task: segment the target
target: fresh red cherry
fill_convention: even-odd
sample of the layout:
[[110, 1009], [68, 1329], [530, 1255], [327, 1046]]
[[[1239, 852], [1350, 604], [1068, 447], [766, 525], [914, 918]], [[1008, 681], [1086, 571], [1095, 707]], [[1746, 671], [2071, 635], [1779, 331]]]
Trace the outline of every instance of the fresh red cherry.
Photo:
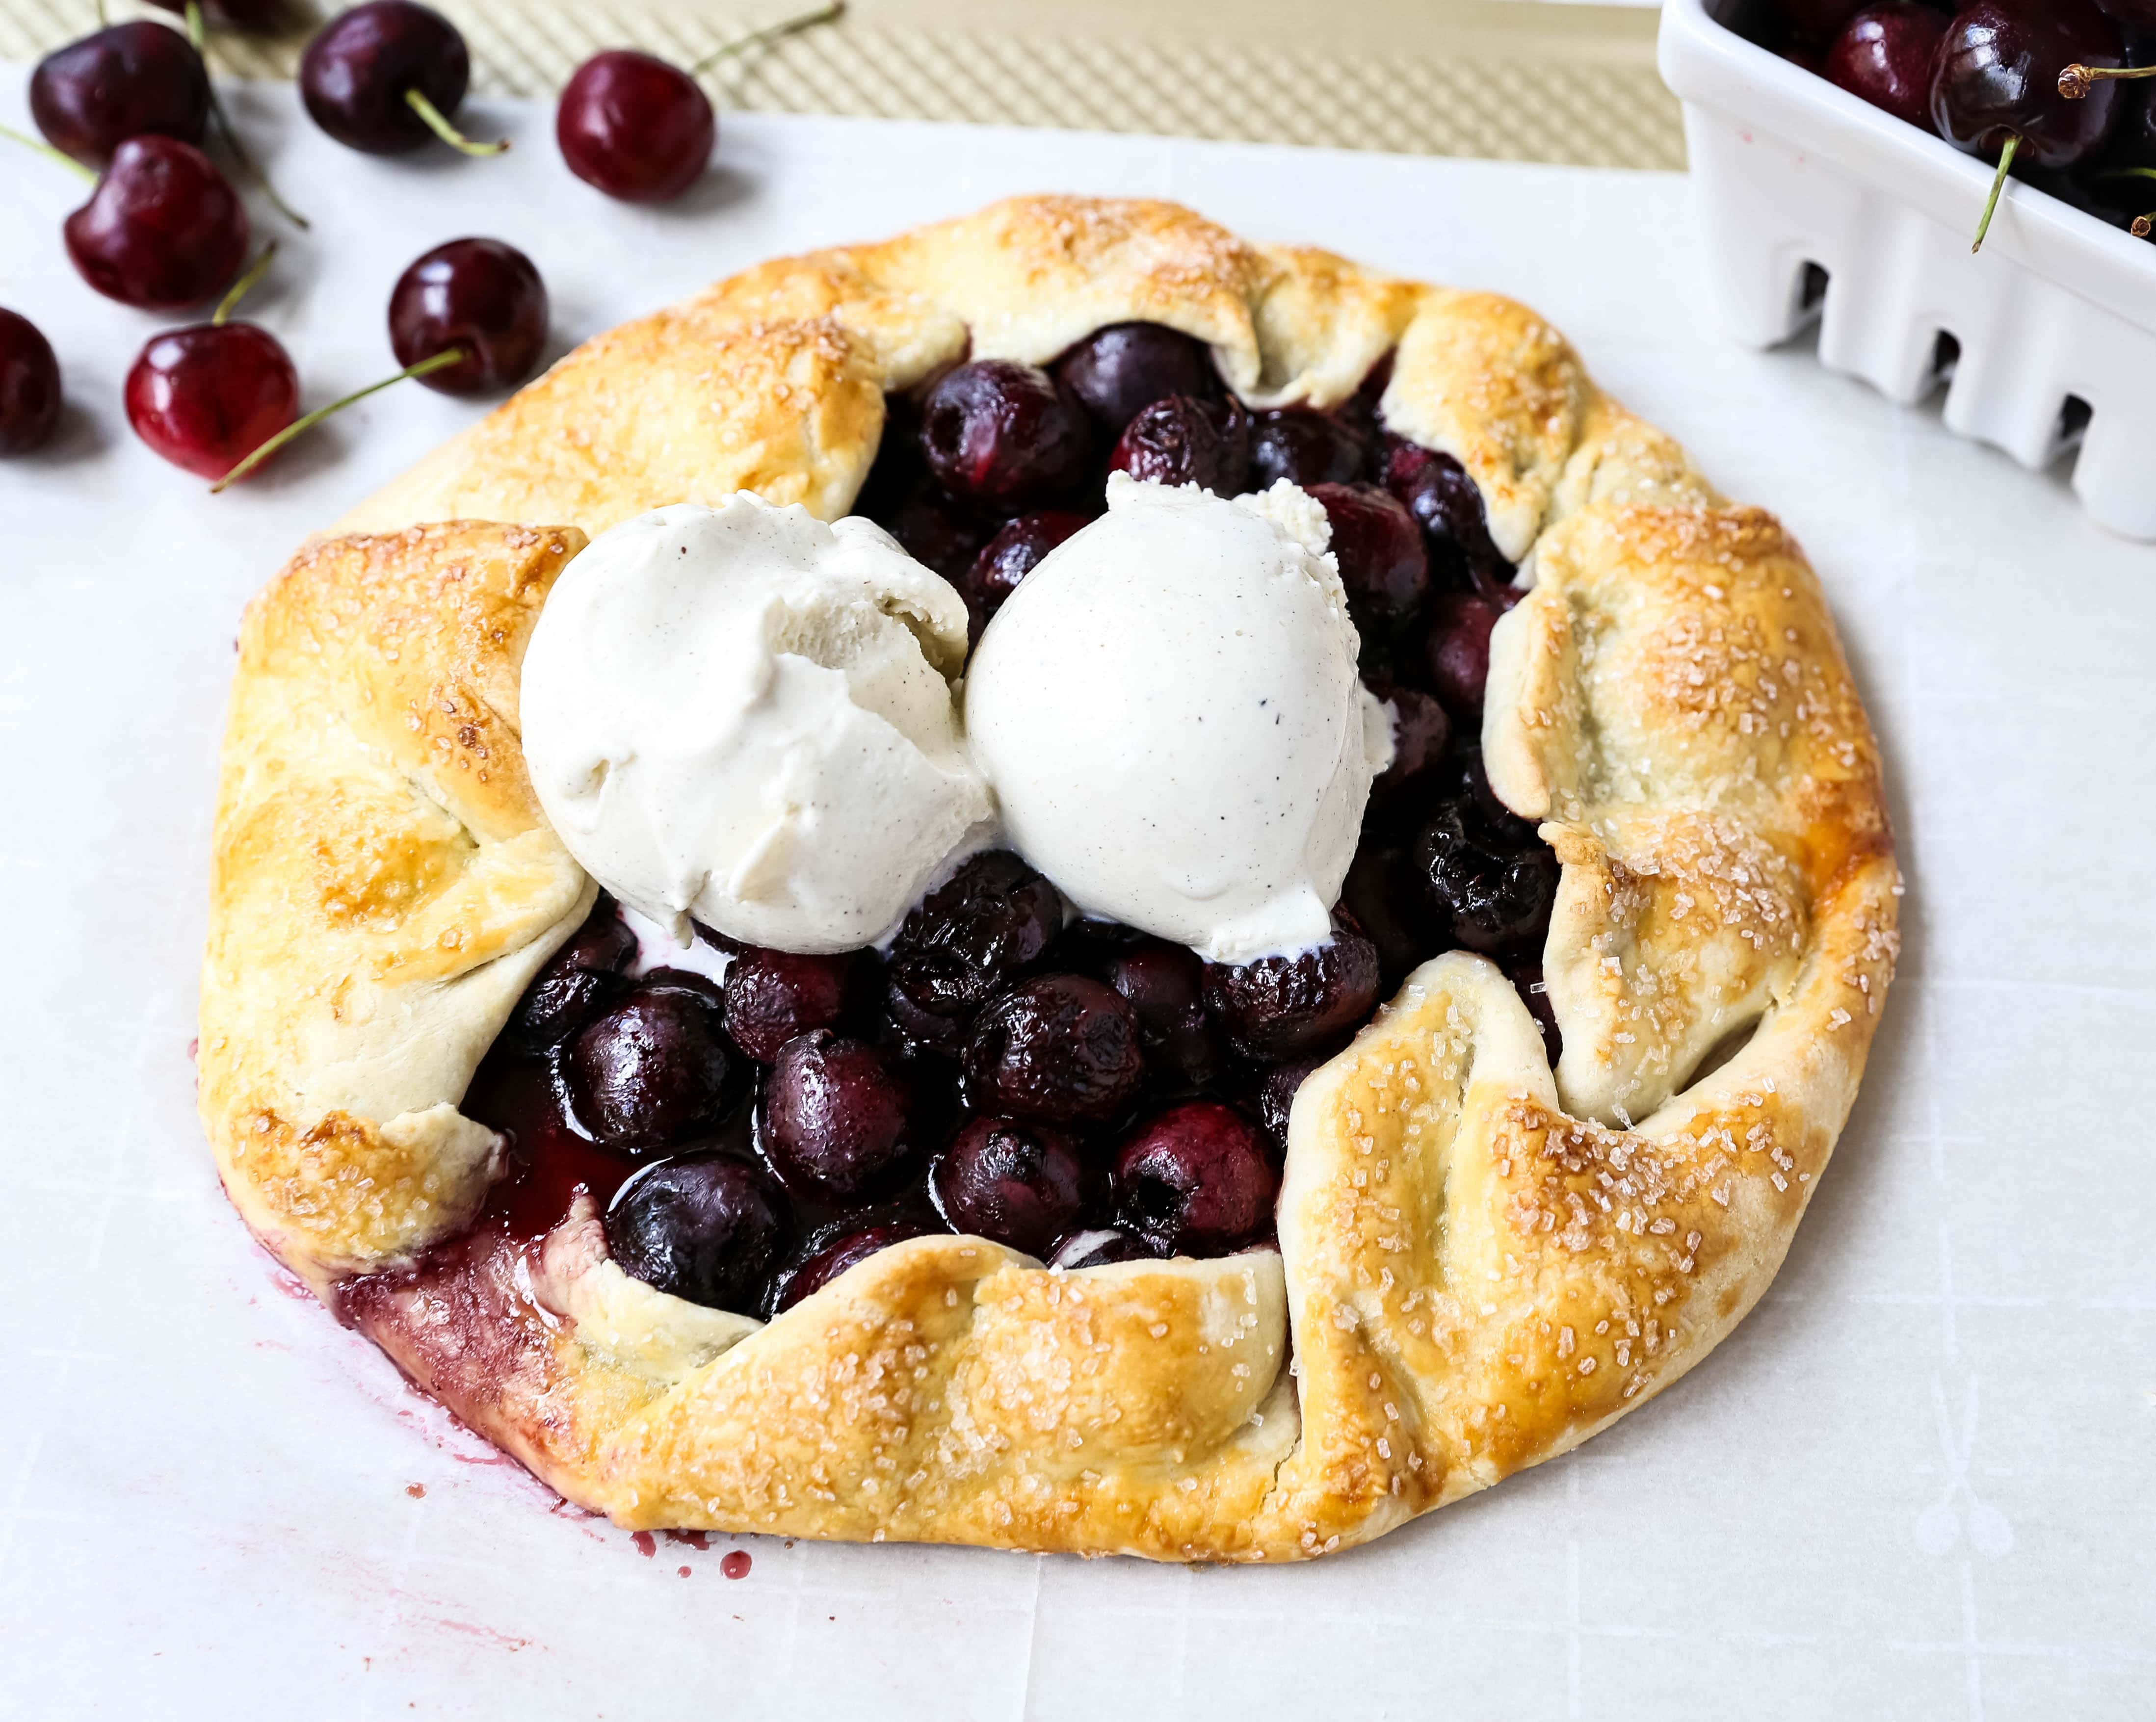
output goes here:
[[1832, 44], [1825, 62], [1825, 74], [1834, 84], [1912, 125], [1931, 130], [1930, 90], [1933, 57], [1949, 23], [1947, 16], [1916, 0], [1887, 0], [1860, 11]]
[[1837, 34], [1862, 3], [1862, 0], [1782, 0], [1782, 10], [1789, 28], [1799, 38], [1822, 42]]
[[295, 421], [298, 415], [299, 378], [291, 361], [277, 338], [257, 325], [242, 322], [200, 325], [161, 332], [147, 343], [127, 374], [124, 402], [131, 426], [151, 449], [172, 464], [210, 479], [222, 479], [251, 451]]
[[127, 373], [123, 399], [130, 423], [141, 440], [165, 459], [205, 478], [223, 481], [249, 453], [292, 423], [298, 416], [300, 387], [296, 371], [280, 341], [259, 325], [225, 320], [239, 299], [267, 267], [272, 254], [269, 251], [225, 300], [210, 322], [163, 331], [150, 339]]
[[462, 35], [441, 15], [411, 0], [367, 0], [335, 18], [311, 38], [302, 58], [299, 81], [306, 110], [322, 130], [351, 148], [375, 155], [405, 153], [437, 137], [468, 154], [495, 154], [508, 147], [504, 141], [481, 145], [466, 138], [450, 123], [469, 87], [469, 54]]
[[54, 352], [40, 331], [25, 317], [0, 307], [0, 455], [11, 456], [31, 453], [49, 441], [59, 423], [62, 402], [59, 372]]
[[427, 386], [449, 394], [468, 395], [492, 392], [522, 382], [535, 369], [547, 334], [549, 304], [546, 289], [536, 268], [523, 253], [496, 239], [470, 238], [449, 242], [425, 254], [407, 269], [392, 292], [388, 315], [392, 346], [400, 365], [412, 368], [452, 348], [462, 357], [423, 377]]
[[165, 25], [139, 19], [106, 28], [44, 56], [32, 74], [28, 90], [31, 114], [39, 131], [54, 146], [80, 162], [102, 167], [126, 139], [151, 132], [200, 145], [210, 111], [210, 85], [200, 56], [183, 36]]
[[657, 203], [679, 197], [702, 173], [716, 141], [716, 123], [710, 100], [689, 73], [651, 54], [617, 49], [594, 55], [578, 68], [562, 92], [555, 128], [563, 160], [575, 176], [609, 196], [629, 202]]
[[463, 396], [511, 385], [530, 375], [543, 345], [547, 327], [547, 297], [536, 270], [523, 254], [497, 240], [467, 238], [437, 247], [408, 268], [393, 291], [388, 319], [393, 348], [404, 369], [308, 414], [274, 434], [212, 487], [218, 490], [247, 474], [293, 439], [348, 405], [403, 380], [449, 377], [444, 392]]
[[562, 91], [557, 112], [556, 136], [565, 162], [577, 177], [611, 197], [634, 202], [659, 203], [679, 196], [701, 175], [716, 142], [716, 123], [710, 101], [695, 79], [719, 59], [840, 16], [844, 0], [832, 3], [726, 44], [685, 70], [649, 54], [627, 49], [603, 50], [580, 65]]
[[[223, 26], [245, 31], [267, 30], [277, 19], [282, 0], [208, 0], [203, 9], [208, 20]], [[170, 12], [184, 14], [188, 10], [188, 0], [150, 0], [151, 3]]]
[[223, 176], [199, 149], [177, 139], [151, 134], [129, 138], [119, 146], [87, 203], [68, 216], [63, 227], [67, 251], [78, 271], [95, 290], [125, 304], [151, 310], [181, 310], [213, 297], [230, 285], [246, 262], [250, 229], [244, 206]]
[[1930, 94], [1930, 113], [1939, 135], [1964, 151], [1998, 158], [1999, 167], [1973, 249], [1980, 249], [2008, 173], [2018, 158], [2053, 170], [2071, 167], [2103, 146], [2118, 110], [2116, 86], [2111, 80], [2082, 81], [2079, 99], [2069, 99], [2061, 81], [2071, 67], [2084, 72], [2120, 69], [2125, 44], [2118, 25], [2088, 0], [1974, 0], [1953, 18], [1937, 50]]

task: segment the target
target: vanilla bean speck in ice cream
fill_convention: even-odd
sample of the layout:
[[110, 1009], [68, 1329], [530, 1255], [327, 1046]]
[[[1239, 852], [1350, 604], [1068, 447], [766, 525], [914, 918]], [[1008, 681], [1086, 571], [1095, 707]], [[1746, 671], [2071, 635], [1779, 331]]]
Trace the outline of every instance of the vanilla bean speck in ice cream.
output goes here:
[[535, 628], [523, 666], [520, 701], [524, 751], [541, 804], [572, 856], [619, 899], [689, 940], [691, 919], [743, 940], [803, 953], [862, 947], [890, 932], [951, 855], [983, 836], [993, 817], [993, 796], [964, 749], [953, 693], [967, 648], [967, 611], [955, 590], [865, 518], [824, 525], [798, 505], [778, 509], [745, 492], [716, 509], [685, 505], [661, 509], [601, 534], [562, 573]]
[[1080, 907], [1191, 946], [1210, 961], [1236, 964], [1321, 945], [1356, 847], [1371, 783], [1392, 756], [1391, 717], [1358, 679], [1358, 645], [1321, 505], [1284, 479], [1263, 495], [1229, 501], [1199, 489], [1139, 483], [1117, 473], [1108, 479], [1108, 512], [1049, 553], [1014, 591], [985, 631], [967, 675], [964, 719], [975, 761], [995, 788], [1011, 843]]

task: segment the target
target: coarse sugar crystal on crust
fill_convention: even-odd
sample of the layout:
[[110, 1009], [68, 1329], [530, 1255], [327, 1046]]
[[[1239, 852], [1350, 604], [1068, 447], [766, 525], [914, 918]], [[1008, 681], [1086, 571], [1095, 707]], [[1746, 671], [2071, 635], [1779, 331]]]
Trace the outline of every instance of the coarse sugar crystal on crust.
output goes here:
[[[1771, 516], [1724, 502], [1671, 440], [1600, 394], [1561, 335], [1511, 301], [1388, 278], [1315, 249], [1254, 246], [1168, 203], [1043, 196], [873, 243], [767, 263], [588, 343], [305, 548], [249, 608], [223, 746], [203, 998], [201, 1111], [227, 1187], [251, 1229], [418, 1383], [567, 1497], [633, 1528], [698, 1528], [1218, 1561], [1296, 1560], [1360, 1542], [1573, 1446], [1682, 1375], [1741, 1318], [1771, 1280], [1849, 1113], [1894, 966], [1898, 882], [1872, 739], [1815, 576]], [[1462, 463], [1529, 591], [1496, 628], [1482, 739], [1491, 787], [1554, 848], [1563, 871], [1543, 965], [1564, 1048], [1555, 1071], [1520, 996], [1489, 961], [1457, 951], [1427, 962], [1293, 1100], [1276, 1250], [1057, 1272], [979, 1238], [921, 1236], [874, 1254], [767, 1324], [685, 1303], [624, 1274], [587, 1199], [536, 1248], [473, 1225], [501, 1144], [458, 1108], [526, 984], [588, 912], [595, 891], [549, 829], [523, 773], [516, 694], [523, 648], [552, 580], [588, 536], [654, 506], [750, 489], [834, 519], [851, 506], [882, 437], [886, 402], [969, 356], [1043, 362], [1110, 322], [1163, 322], [1210, 344], [1223, 377], [1252, 406], [1341, 404], [1389, 355], [1385, 427]]]

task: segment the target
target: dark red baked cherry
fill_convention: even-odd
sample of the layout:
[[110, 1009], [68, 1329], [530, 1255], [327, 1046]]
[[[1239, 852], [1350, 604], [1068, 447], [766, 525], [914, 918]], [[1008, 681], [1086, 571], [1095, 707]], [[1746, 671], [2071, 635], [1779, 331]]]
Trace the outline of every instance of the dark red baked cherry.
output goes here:
[[1439, 932], [1428, 910], [1426, 889], [1405, 842], [1365, 833], [1343, 882], [1340, 907], [1353, 915], [1378, 953], [1380, 992], [1392, 991], [1415, 966], [1451, 946], [1450, 935]]
[[201, 151], [177, 139], [148, 133], [121, 142], [88, 202], [67, 217], [64, 227], [66, 249], [77, 270], [94, 289], [110, 298], [141, 309], [167, 310], [188, 308], [219, 295], [234, 282], [247, 260], [250, 230], [244, 208], [224, 177]]
[[846, 1012], [852, 979], [860, 966], [857, 953], [837, 956], [798, 954], [758, 947], [745, 947], [727, 967], [723, 984], [726, 1030], [735, 1043], [752, 1058], [765, 1063], [773, 1061], [788, 1042], [814, 1030], [835, 1027]]
[[1491, 633], [1501, 613], [1498, 605], [1477, 595], [1441, 592], [1433, 598], [1425, 651], [1430, 684], [1456, 721], [1478, 721], [1483, 705], [1489, 670]]
[[1432, 576], [1449, 584], [1485, 587], [1511, 580], [1512, 568], [1496, 549], [1489, 534], [1485, 503], [1476, 483], [1455, 459], [1389, 435], [1383, 474], [1384, 484], [1403, 504], [1423, 529], [1432, 560]]
[[1293, 1102], [1301, 1086], [1312, 1074], [1328, 1060], [1322, 1057], [1309, 1057], [1275, 1065], [1267, 1069], [1259, 1084], [1255, 1099], [1260, 1128], [1276, 1163], [1286, 1155]]
[[1351, 617], [1367, 640], [1387, 633], [1418, 612], [1430, 587], [1429, 556], [1418, 525], [1404, 505], [1385, 489], [1372, 484], [1326, 483], [1310, 485], [1308, 493], [1324, 507], [1331, 528], [1331, 546], [1347, 592]]
[[716, 124], [711, 102], [692, 75], [664, 59], [635, 50], [613, 49], [596, 54], [579, 66], [562, 90], [557, 107], [555, 133], [564, 161], [577, 177], [613, 198], [643, 203], [664, 202], [680, 195], [702, 174], [716, 141]]
[[923, 1235], [923, 1227], [912, 1221], [901, 1219], [841, 1232], [826, 1242], [782, 1278], [773, 1304], [773, 1314], [783, 1313], [831, 1282], [862, 1261], [891, 1246]]
[[205, 478], [222, 481], [249, 454], [296, 420], [300, 387], [296, 370], [282, 345], [268, 331], [249, 322], [208, 323], [165, 331], [148, 341], [128, 372], [123, 393], [128, 420], [139, 437], [164, 459]]
[[524, 382], [536, 367], [548, 332], [549, 296], [536, 268], [523, 253], [497, 239], [467, 237], [439, 245], [416, 259], [399, 278], [390, 298], [388, 320], [392, 346], [399, 365], [410, 368], [453, 348], [462, 353], [460, 360], [421, 377], [427, 387], [455, 396], [496, 392]]
[[1339, 484], [1358, 478], [1369, 454], [1368, 438], [1339, 418], [1303, 407], [1267, 410], [1253, 415], [1250, 433], [1249, 489], [1260, 492], [1283, 478], [1306, 489], [1319, 484]]
[[1070, 1271], [1134, 1260], [1158, 1258], [1163, 1253], [1142, 1238], [1120, 1227], [1097, 1227], [1073, 1232], [1058, 1243], [1046, 1258], [1048, 1266], [1060, 1270]]
[[1227, 1253], [1269, 1230], [1278, 1181], [1255, 1126], [1231, 1107], [1202, 1099], [1173, 1106], [1143, 1123], [1127, 1139], [1116, 1159], [1114, 1178], [1118, 1224], [1169, 1254], [1204, 1257]]
[[1538, 947], [1547, 934], [1559, 874], [1556, 855], [1539, 841], [1513, 848], [1479, 815], [1469, 801], [1442, 805], [1434, 812], [1418, 841], [1415, 860], [1439, 913], [1447, 919], [1453, 938], [1463, 947], [1486, 953]]
[[971, 639], [977, 643], [984, 628], [1021, 581], [1052, 550], [1088, 523], [1086, 515], [1063, 510], [1050, 510], [1019, 516], [1005, 524], [981, 551], [963, 578], [956, 582], [968, 605]]
[[1373, 786], [1373, 795], [1388, 797], [1417, 779], [1442, 759], [1451, 738], [1452, 724], [1443, 705], [1431, 695], [1413, 688], [1399, 687], [1392, 689], [1389, 700], [1394, 713], [1394, 759]]
[[0, 457], [32, 453], [49, 440], [59, 421], [63, 399], [59, 369], [54, 351], [40, 331], [24, 316], [0, 307]]
[[1158, 938], [1142, 937], [1107, 951], [1099, 962], [1100, 976], [1129, 1002], [1137, 1018], [1148, 1074], [1158, 1088], [1170, 1081], [1186, 1089], [1202, 1087], [1216, 1078], [1224, 1062], [1219, 1030], [1204, 1008], [1204, 964], [1192, 950]]
[[507, 147], [505, 143], [478, 144], [466, 138], [450, 123], [469, 89], [470, 65], [466, 44], [459, 31], [439, 13], [411, 0], [365, 0], [327, 23], [309, 42], [300, 64], [299, 82], [306, 111], [326, 133], [352, 149], [374, 154], [404, 154], [438, 137], [468, 154], [493, 154]]
[[1084, 410], [1041, 368], [1006, 361], [980, 361], [957, 366], [937, 382], [922, 405], [920, 437], [927, 467], [948, 495], [963, 502], [1015, 512], [1073, 489], [1084, 479], [1091, 459], [1092, 436]]
[[624, 990], [623, 972], [638, 953], [638, 941], [616, 911], [614, 902], [603, 894], [584, 923], [554, 955], [525, 992], [511, 1018], [511, 1026], [528, 1046], [542, 1050], [558, 1044]]
[[1224, 497], [1243, 494], [1249, 489], [1250, 458], [1249, 415], [1237, 400], [1177, 396], [1152, 402], [1132, 417], [1111, 455], [1110, 469], [1125, 472], [1136, 479], [1178, 486], [1195, 484]]
[[1781, 0], [1781, 9], [1789, 27], [1801, 38], [1815, 42], [1825, 42], [1839, 33], [1865, 0]]
[[1375, 1003], [1381, 978], [1377, 949], [1361, 930], [1336, 914], [1334, 935], [1324, 944], [1292, 956], [1267, 956], [1244, 965], [1207, 964], [1204, 981], [1204, 998], [1237, 1053], [1259, 1062], [1271, 1063], [1303, 1055], [1344, 1040], [1368, 1017]]
[[803, 1196], [855, 1202], [888, 1188], [899, 1179], [914, 1153], [906, 1084], [879, 1048], [819, 1028], [797, 1038], [782, 1048], [767, 1080], [762, 1104], [761, 1140], [765, 1154], [783, 1181]]
[[1063, 927], [1064, 905], [1054, 885], [1013, 853], [999, 850], [973, 856], [906, 917], [893, 942], [888, 977], [889, 1008], [901, 1031], [948, 1051], [961, 1044], [974, 1013], [990, 997], [1040, 958]]
[[106, 28], [51, 53], [38, 63], [29, 82], [29, 109], [39, 131], [56, 148], [85, 164], [102, 167], [126, 138], [154, 133], [200, 145], [210, 113], [210, 85], [200, 56], [182, 34], [164, 25], [139, 19]]
[[562, 1056], [562, 1082], [578, 1120], [595, 1140], [617, 1151], [634, 1155], [672, 1146], [714, 1129], [732, 1109], [743, 1085], [737, 1058], [725, 1043], [716, 1007], [699, 992], [653, 975], [568, 1039]]
[[998, 1117], [978, 1117], [967, 1125], [932, 1164], [929, 1181], [938, 1208], [956, 1231], [983, 1237], [1029, 1255], [1041, 1257], [1078, 1222], [1084, 1203], [1085, 1166], [1071, 1138], [1051, 1125]]
[[1917, 0], [1886, 0], [1860, 11], [1835, 39], [1825, 62], [1825, 75], [1835, 84], [1909, 124], [1931, 130], [1930, 95], [1933, 57], [1949, 23], [1946, 15]]
[[1105, 441], [1112, 443], [1140, 409], [1168, 396], [1216, 397], [1224, 391], [1206, 344], [1158, 323], [1129, 322], [1106, 326], [1068, 351], [1053, 366], [1057, 377], [1093, 418]]
[[1999, 167], [1972, 249], [1980, 249], [2006, 176], [2017, 160], [2055, 170], [2071, 167], [2102, 147], [2118, 113], [2118, 86], [2109, 79], [2085, 85], [2081, 100], [2069, 100], [2060, 82], [2069, 65], [2102, 69], [2122, 67], [2125, 44], [2118, 26], [2090, 0], [1972, 0], [1952, 20], [1937, 49], [1928, 104], [1938, 135], [1965, 151], [1997, 159]]
[[954, 583], [961, 582], [999, 525], [997, 516], [952, 499], [925, 470], [887, 513], [870, 515], [884, 525], [910, 555]]
[[1507, 974], [1540, 1031], [1550, 1063], [1554, 1067], [1562, 1058], [1562, 1036], [1547, 989], [1543, 966], [1537, 962], [1516, 965]]
[[604, 1215], [603, 1226], [611, 1256], [629, 1276], [690, 1302], [745, 1315], [761, 1314], [769, 1280], [790, 1231], [790, 1208], [783, 1194], [763, 1171], [738, 1158], [715, 1154], [697, 1154], [659, 1161], [640, 1169], [620, 1187]]
[[1056, 1123], [1105, 1120], [1113, 1117], [1135, 1096], [1145, 1074], [1142, 1041], [1135, 1012], [1122, 997], [1103, 983], [1078, 975], [1053, 973], [1020, 982], [993, 1001], [978, 1017], [965, 1051], [968, 1098], [976, 1109]]

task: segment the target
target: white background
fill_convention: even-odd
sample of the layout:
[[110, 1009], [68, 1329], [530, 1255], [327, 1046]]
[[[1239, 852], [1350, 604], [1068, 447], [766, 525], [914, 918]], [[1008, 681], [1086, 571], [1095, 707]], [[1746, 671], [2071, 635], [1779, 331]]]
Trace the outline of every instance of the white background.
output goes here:
[[[2156, 915], [2149, 897], [2156, 553], [2103, 537], [2054, 475], [2028, 475], [1789, 352], [1745, 355], [1713, 335], [1680, 179], [1221, 146], [778, 118], [725, 120], [719, 167], [682, 208], [653, 214], [608, 203], [561, 170], [545, 113], [499, 107], [471, 117], [517, 137], [506, 158], [388, 164], [338, 151], [267, 87], [239, 103], [316, 234], [293, 243], [249, 309], [289, 343], [314, 404], [390, 369], [382, 308], [401, 267], [426, 246], [475, 230], [525, 248], [551, 284], [560, 346], [777, 251], [883, 233], [1023, 188], [1167, 193], [1257, 238], [1312, 240], [1399, 271], [1518, 294], [1565, 325], [1608, 387], [1685, 439], [1726, 489], [1777, 508], [1804, 540], [1831, 592], [1884, 746], [1910, 879], [1906, 958], [1857, 1113], [1777, 1286], [1742, 1330], [1689, 1378], [1578, 1453], [1350, 1555], [1298, 1570], [1198, 1571], [961, 1551], [744, 1542], [753, 1570], [728, 1582], [711, 1550], [633, 1539], [569, 1511], [424, 1402], [277, 1274], [224, 1206], [193, 1117], [190, 1043], [215, 740], [240, 604], [292, 547], [475, 412], [409, 385], [373, 399], [223, 498], [136, 445], [116, 410], [120, 377], [153, 323], [82, 288], [57, 242], [77, 184], [22, 155], [0, 177], [0, 300], [33, 316], [58, 346], [74, 403], [56, 450], [0, 467], [0, 1715], [369, 1718], [438, 1714], [656, 1719], [788, 1714], [1025, 1717], [2147, 1717], [2156, 1673], [2156, 1292], [2147, 1078], [2156, 1064]], [[18, 75], [0, 74], [0, 119], [22, 126]]]

